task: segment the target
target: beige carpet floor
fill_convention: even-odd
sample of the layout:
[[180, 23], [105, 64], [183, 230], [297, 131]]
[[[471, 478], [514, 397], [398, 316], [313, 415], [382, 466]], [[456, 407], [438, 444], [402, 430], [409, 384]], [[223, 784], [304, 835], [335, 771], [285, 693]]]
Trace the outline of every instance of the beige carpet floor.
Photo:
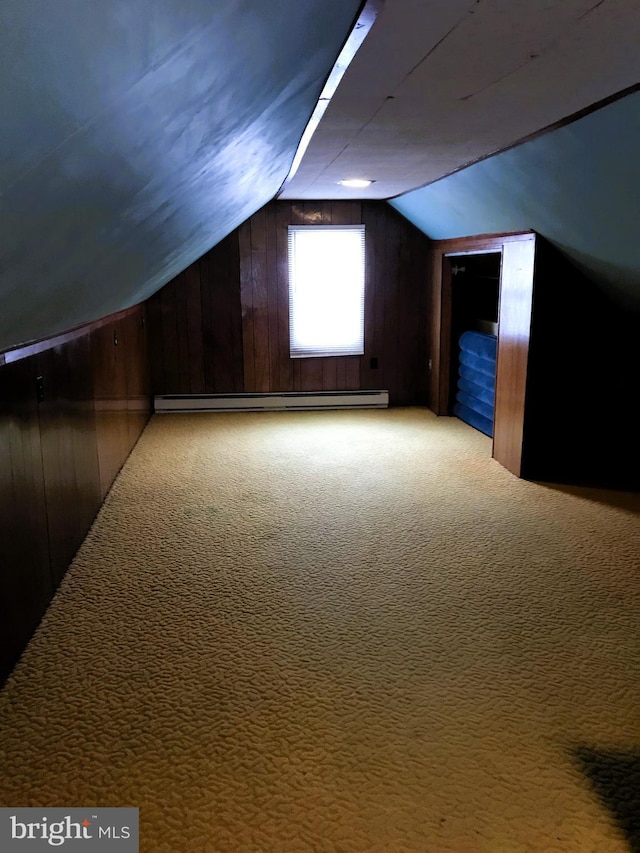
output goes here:
[[619, 853], [639, 850], [640, 662], [640, 497], [519, 481], [490, 459], [490, 440], [455, 419], [437, 419], [424, 409], [361, 412], [155, 416], [119, 477], [32, 643], [0, 697], [1, 804], [15, 806], [139, 806], [143, 851], [204, 853], [525, 853]]

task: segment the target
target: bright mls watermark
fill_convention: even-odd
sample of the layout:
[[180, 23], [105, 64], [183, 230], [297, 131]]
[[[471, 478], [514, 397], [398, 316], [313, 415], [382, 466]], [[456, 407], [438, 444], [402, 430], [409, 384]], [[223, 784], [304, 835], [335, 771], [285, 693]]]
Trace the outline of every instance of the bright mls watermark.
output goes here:
[[95, 851], [102, 853], [139, 853], [138, 808], [43, 808], [0, 808], [0, 853], [28, 853], [56, 849], [79, 853]]

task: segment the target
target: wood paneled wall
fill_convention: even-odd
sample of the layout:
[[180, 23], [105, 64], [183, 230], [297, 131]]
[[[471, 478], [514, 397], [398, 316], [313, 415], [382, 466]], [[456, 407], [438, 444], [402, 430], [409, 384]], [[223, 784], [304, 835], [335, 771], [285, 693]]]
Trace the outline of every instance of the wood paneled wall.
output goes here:
[[240, 297], [240, 269], [237, 230], [184, 271], [148, 300], [151, 365], [153, 393], [229, 393], [244, 391], [242, 329], [242, 313]]
[[2, 559], [0, 570], [0, 681], [8, 674], [32, 634], [90, 526], [110, 486], [149, 418], [151, 401], [145, 306], [139, 306], [51, 340], [0, 354], [0, 536]]
[[[222, 242], [154, 296], [149, 303], [153, 391], [157, 394], [389, 389], [392, 405], [417, 405], [426, 403], [428, 239], [384, 202], [279, 202], [270, 202]], [[365, 356], [290, 359], [289, 354], [287, 228], [289, 224], [362, 224], [366, 227]], [[378, 368], [372, 366], [372, 359], [377, 359]]]

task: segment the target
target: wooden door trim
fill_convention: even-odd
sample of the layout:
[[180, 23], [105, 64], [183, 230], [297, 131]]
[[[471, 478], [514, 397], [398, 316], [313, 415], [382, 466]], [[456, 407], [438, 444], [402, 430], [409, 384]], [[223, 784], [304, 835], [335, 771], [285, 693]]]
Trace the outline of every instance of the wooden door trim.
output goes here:
[[[432, 332], [429, 357], [431, 375], [430, 388], [430, 406], [437, 415], [449, 415], [450, 385], [450, 368], [452, 305], [452, 282], [450, 258], [458, 255], [497, 252], [504, 256], [504, 246], [512, 243], [535, 242], [537, 235], [532, 231], [499, 234], [488, 234], [433, 241], [431, 248], [432, 291], [430, 308], [435, 321], [432, 325]], [[498, 348], [500, 352], [500, 328], [498, 338]], [[511, 464], [508, 469], [513, 470], [515, 465]]]

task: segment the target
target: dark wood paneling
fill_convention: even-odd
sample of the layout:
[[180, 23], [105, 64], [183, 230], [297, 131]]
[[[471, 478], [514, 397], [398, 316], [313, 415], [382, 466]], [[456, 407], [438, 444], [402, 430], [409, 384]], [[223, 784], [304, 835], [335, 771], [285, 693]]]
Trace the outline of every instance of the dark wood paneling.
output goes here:
[[191, 388], [191, 379], [192, 367], [190, 363], [189, 323], [187, 313], [187, 277], [185, 271], [177, 277], [174, 290], [175, 298], [176, 326], [177, 358], [177, 367], [181, 386]]
[[127, 373], [125, 343], [121, 321], [97, 330], [92, 336], [92, 370], [97, 443], [101, 494], [106, 495], [126, 457], [129, 444], [129, 431], [127, 401]]
[[101, 501], [91, 362], [91, 333], [87, 334], [70, 342], [37, 355], [38, 372], [44, 382], [44, 398], [39, 407], [42, 457], [49, 536], [52, 579], [54, 587], [58, 585], [83, 539]]
[[[213, 287], [211, 281], [211, 261], [212, 251], [200, 258], [196, 265], [199, 270], [201, 313], [202, 330], [201, 334], [203, 366], [205, 393], [215, 393], [215, 378], [220, 374], [216, 367], [214, 331], [215, 326], [212, 309], [212, 301]], [[161, 298], [161, 293], [157, 293], [149, 299], [149, 321], [151, 325], [150, 334], [152, 341], [160, 336], [160, 358], [163, 359], [162, 348], [162, 336], [158, 326], [157, 316]], [[157, 381], [158, 374], [152, 364], [152, 390], [154, 394], [164, 393], [166, 388], [170, 387], [166, 383]], [[156, 350], [152, 348], [149, 353], [152, 360], [158, 357]], [[193, 332], [198, 335], [197, 328]]]
[[401, 279], [400, 255], [402, 250], [402, 244], [399, 236], [398, 217], [394, 216], [390, 218], [386, 224], [385, 233], [386, 250], [385, 255], [385, 276], [383, 284], [384, 302], [384, 335], [385, 371], [387, 375], [386, 386], [393, 390], [392, 403], [400, 403], [400, 378], [401, 368], [399, 348], [399, 339], [402, 321], [399, 310]]
[[[414, 405], [427, 402], [427, 322], [428, 240], [384, 202], [307, 201], [303, 202], [271, 202], [193, 266], [200, 269], [202, 320], [190, 314], [192, 301], [186, 298], [188, 317], [181, 327], [188, 330], [189, 367], [179, 364], [167, 369], [167, 363], [185, 358], [176, 327], [182, 306], [175, 290], [186, 289], [190, 270], [176, 279], [151, 300], [150, 316], [153, 357], [165, 365], [163, 372], [154, 369], [154, 394], [191, 393], [194, 385], [185, 376], [192, 376], [202, 352], [206, 392], [355, 390], [388, 387], [393, 404]], [[366, 226], [367, 271], [365, 305], [365, 356], [290, 359], [289, 352], [287, 228], [289, 224], [362, 224]], [[371, 358], [378, 359], [378, 368], [371, 368]]]
[[281, 359], [280, 354], [279, 291], [278, 287], [277, 224], [276, 205], [267, 205], [264, 209], [265, 216], [264, 221], [264, 286], [266, 294], [267, 329], [269, 353], [269, 385], [274, 384], [281, 388], [280, 369]]
[[11, 669], [41, 618], [52, 595], [43, 471], [41, 461], [40, 436], [36, 396], [37, 363], [33, 357], [0, 367], [0, 548], [2, 555], [0, 570], [0, 682]]
[[[362, 203], [362, 221], [365, 226], [365, 260], [366, 268], [365, 311], [365, 351], [360, 367], [360, 382], [363, 390], [381, 388], [386, 388], [385, 379], [381, 371], [384, 367], [381, 357], [383, 341], [383, 313], [381, 309], [382, 271], [384, 256], [384, 241], [380, 240], [379, 219], [379, 205]], [[377, 359], [378, 368], [371, 368], [372, 359]]]
[[[243, 313], [243, 331], [245, 366], [245, 390], [251, 392], [264, 392], [270, 390], [272, 369], [270, 354], [269, 291], [267, 280], [267, 244], [266, 209], [262, 208], [240, 228], [240, 260], [241, 294]], [[277, 341], [273, 345], [274, 355], [277, 355]]]
[[389, 388], [393, 405], [426, 404], [428, 386], [427, 343], [429, 326], [427, 297], [429, 276], [428, 259], [428, 241], [413, 228], [407, 228], [406, 222], [396, 212], [384, 205], [368, 202], [362, 204], [362, 219], [366, 227], [367, 241], [367, 283], [365, 321], [365, 357], [360, 361], [361, 388]]
[[[42, 616], [51, 597], [88, 530], [109, 487], [143, 429], [150, 415], [149, 366], [144, 306], [137, 307], [52, 339], [51, 347], [44, 341], [5, 353], [5, 363], [0, 366], [0, 506], [0, 532], [3, 558], [0, 570], [0, 616], [1, 635], [0, 680], [11, 669]], [[42, 388], [42, 398], [38, 401], [38, 378]]]
[[202, 315], [201, 277], [201, 265], [197, 263], [192, 265], [184, 272], [184, 285], [186, 305], [187, 333], [189, 349], [189, 381], [191, 393], [205, 393], [205, 380], [203, 346], [203, 337], [201, 332], [203, 320]]
[[[164, 388], [164, 342], [162, 328], [161, 300], [157, 296], [149, 299], [146, 304], [147, 333], [149, 344], [148, 355], [149, 359], [150, 383], [151, 388]], [[202, 324], [203, 328], [202, 345], [205, 346], [205, 324], [204, 319], [205, 306], [203, 302], [202, 307]], [[205, 391], [206, 389], [206, 365], [207, 361], [203, 352], [203, 370], [205, 370]]]
[[238, 241], [238, 232], [234, 232], [148, 300], [148, 318], [151, 361], [151, 386], [154, 393], [198, 393], [241, 392], [245, 388]]
[[246, 391], [251, 392], [256, 391], [257, 380], [255, 370], [255, 336], [254, 325], [259, 323], [259, 318], [254, 314], [253, 301], [253, 281], [251, 221], [247, 220], [238, 230], [240, 282], [240, 297], [242, 310], [244, 386]]
[[176, 289], [181, 277], [177, 278], [167, 284], [159, 293], [163, 349], [163, 380], [166, 387], [189, 387], [180, 384], [181, 377], [184, 377], [185, 371], [180, 369], [179, 358], [177, 319], [178, 311], [176, 295]]
[[149, 418], [150, 410], [151, 386], [150, 374], [147, 305], [140, 306], [138, 311], [132, 313], [127, 316], [122, 327], [123, 347], [120, 351], [123, 355], [126, 367], [126, 401], [128, 430], [125, 458], [136, 443]]
[[220, 379], [219, 390], [223, 392], [232, 387], [234, 393], [245, 391], [242, 360], [243, 346], [242, 306], [240, 298], [240, 258], [238, 241], [233, 234], [226, 244], [226, 277], [224, 281], [224, 292], [220, 294], [214, 294], [215, 305], [224, 303], [228, 334], [220, 343], [219, 352], [220, 359], [225, 365], [225, 370], [232, 378], [231, 387]]
[[[399, 379], [399, 398], [402, 403], [408, 403], [416, 393], [423, 402], [427, 401], [429, 383], [428, 352], [427, 344], [429, 331], [429, 269], [428, 246], [418, 231], [411, 230], [402, 246], [403, 271], [400, 280], [399, 305], [413, 305], [413, 311], [401, 310], [400, 347], [400, 362], [402, 366]], [[419, 281], [422, 286], [415, 286]]]
[[[441, 344], [443, 321], [443, 274], [450, 280], [450, 270], [443, 272], [443, 255], [434, 245], [428, 254], [427, 316], [428, 330], [427, 338], [428, 342], [427, 363], [428, 378], [427, 401], [429, 408], [437, 414], [446, 414], [442, 410], [440, 389], [442, 377], [448, 375], [448, 370], [444, 370], [441, 364]], [[449, 316], [449, 329], [451, 320]]]
[[274, 206], [276, 215], [276, 249], [277, 255], [275, 288], [278, 316], [278, 354], [279, 358], [278, 381], [279, 390], [286, 391], [294, 391], [294, 360], [288, 358], [289, 336], [289, 310], [288, 287], [289, 276], [288, 271], [288, 225], [292, 224], [292, 204], [288, 202], [281, 202]]

